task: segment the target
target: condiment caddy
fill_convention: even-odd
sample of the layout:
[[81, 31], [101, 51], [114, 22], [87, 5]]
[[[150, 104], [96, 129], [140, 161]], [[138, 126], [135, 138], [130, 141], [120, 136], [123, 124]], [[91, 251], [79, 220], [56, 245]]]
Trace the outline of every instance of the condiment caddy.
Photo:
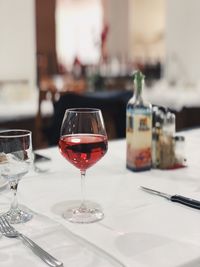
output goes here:
[[134, 91], [133, 96], [129, 101], [127, 105], [126, 118], [126, 145], [127, 149], [126, 160], [126, 167], [133, 171], [141, 171], [148, 170], [152, 168], [165, 169], [170, 169], [184, 167], [186, 162], [184, 151], [184, 144], [185, 140], [183, 136], [176, 135], [176, 119], [175, 114], [168, 109], [156, 106], [152, 107], [152, 105], [144, 100], [142, 96], [142, 93], [144, 85], [144, 76], [141, 71], [136, 71], [133, 76], [134, 85], [133, 87]]

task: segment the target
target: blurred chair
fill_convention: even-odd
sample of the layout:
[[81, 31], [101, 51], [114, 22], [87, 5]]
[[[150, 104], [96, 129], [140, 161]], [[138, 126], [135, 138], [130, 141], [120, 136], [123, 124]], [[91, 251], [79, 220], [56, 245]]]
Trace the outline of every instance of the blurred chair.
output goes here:
[[109, 92], [103, 91], [105, 92], [86, 93], [81, 95], [74, 93], [67, 93], [61, 96], [59, 100], [55, 103], [54, 108], [54, 113], [51, 125], [45, 132], [50, 146], [57, 145], [59, 139], [60, 129], [65, 111], [66, 109], [71, 108], [81, 108], [79, 107], [96, 108], [101, 109], [103, 115], [108, 136], [109, 139], [121, 138], [125, 137], [126, 115], [126, 105], [128, 101], [132, 96], [132, 92], [126, 91], [113, 91]]

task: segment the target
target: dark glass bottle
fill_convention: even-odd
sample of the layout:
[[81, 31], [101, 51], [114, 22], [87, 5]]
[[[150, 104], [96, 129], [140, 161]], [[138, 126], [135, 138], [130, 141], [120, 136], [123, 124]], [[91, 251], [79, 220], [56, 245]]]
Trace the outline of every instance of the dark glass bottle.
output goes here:
[[139, 70], [133, 75], [134, 83], [134, 92], [133, 96], [129, 101], [127, 105], [126, 118], [126, 133], [127, 153], [126, 164], [127, 168], [134, 171], [138, 171], [147, 170], [151, 168], [152, 162], [151, 150], [152, 136], [152, 108], [151, 104], [143, 101], [142, 94], [142, 90], [144, 86], [144, 76]]

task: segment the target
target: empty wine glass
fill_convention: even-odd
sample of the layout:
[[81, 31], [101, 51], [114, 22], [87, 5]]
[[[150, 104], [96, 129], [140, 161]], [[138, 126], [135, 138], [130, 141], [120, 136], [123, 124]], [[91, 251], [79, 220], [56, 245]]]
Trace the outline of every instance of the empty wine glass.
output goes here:
[[10, 223], [20, 223], [29, 221], [33, 215], [29, 212], [24, 210], [18, 205], [17, 196], [17, 192], [18, 184], [21, 178], [26, 174], [27, 174], [32, 163], [32, 134], [29, 130], [11, 129], [13, 130], [0, 131], [0, 172], [1, 176], [8, 180], [10, 186], [10, 190], [13, 191], [13, 196], [14, 194], [13, 200], [11, 204], [10, 211], [6, 212], [6, 216]]
[[61, 131], [59, 143], [59, 148], [62, 155], [72, 164], [80, 170], [81, 174], [81, 186], [82, 198], [81, 202], [79, 206], [74, 208], [70, 208], [64, 212], [63, 217], [72, 222], [79, 223], [88, 223], [97, 221], [101, 220], [105, 216], [101, 210], [98, 206], [88, 207], [85, 200], [85, 178], [86, 170], [95, 164], [99, 160], [104, 156], [107, 150], [107, 136], [105, 128], [101, 111], [99, 109], [83, 108], [79, 108], [75, 109], [70, 109], [66, 110], [61, 127]]

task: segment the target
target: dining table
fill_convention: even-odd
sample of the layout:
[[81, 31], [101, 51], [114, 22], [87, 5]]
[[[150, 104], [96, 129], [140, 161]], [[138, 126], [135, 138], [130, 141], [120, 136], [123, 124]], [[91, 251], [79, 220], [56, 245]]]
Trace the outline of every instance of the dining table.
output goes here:
[[[189, 207], [146, 192], [141, 189], [141, 185], [173, 195], [177, 194], [200, 201], [200, 159], [199, 155], [200, 143], [200, 128], [176, 133], [185, 137], [185, 149], [186, 165], [182, 168], [170, 170], [153, 169], [141, 172], [132, 172], [126, 168], [126, 139], [120, 139], [108, 141], [108, 150], [105, 156], [92, 167], [87, 170], [86, 177], [86, 201], [91, 204], [98, 203], [104, 213], [104, 219], [94, 223], [81, 224], [68, 222], [62, 215], [67, 208], [79, 202], [81, 197], [81, 180], [79, 171], [64, 158], [56, 146], [43, 149], [36, 151], [40, 154], [50, 158], [50, 160], [42, 161], [34, 164], [38, 167], [33, 168], [22, 179], [19, 184], [18, 193], [19, 203], [33, 212], [33, 218], [29, 222], [14, 225], [19, 231], [26, 235], [55, 257], [61, 261], [65, 267], [154, 267], [200, 267], [200, 210]], [[38, 267], [47, 266], [41, 259], [34, 255], [30, 249], [24, 246], [23, 242], [19, 239], [0, 236], [0, 266], [5, 267]], [[9, 207], [12, 196], [6, 181], [0, 178], [0, 210], [3, 214]]]

